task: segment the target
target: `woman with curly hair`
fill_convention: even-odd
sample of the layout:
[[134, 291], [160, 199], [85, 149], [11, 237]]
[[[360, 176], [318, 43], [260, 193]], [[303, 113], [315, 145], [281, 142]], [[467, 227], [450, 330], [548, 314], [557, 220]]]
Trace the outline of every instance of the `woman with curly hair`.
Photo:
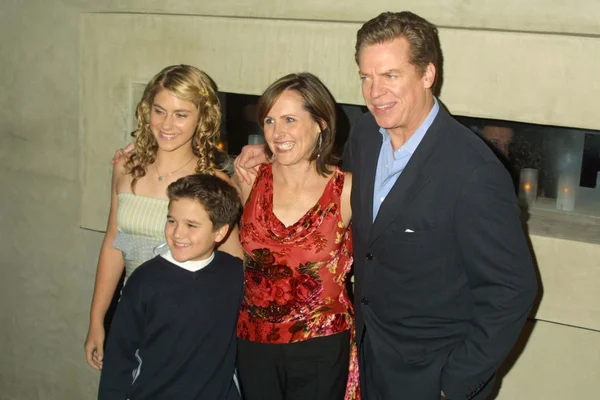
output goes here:
[[[216, 162], [221, 119], [221, 113], [215, 85], [208, 75], [193, 66], [177, 65], [165, 68], [147, 84], [136, 111], [137, 123], [133, 151], [116, 162], [113, 169], [111, 199], [111, 204], [106, 232], [100, 252], [90, 315], [90, 324], [85, 346], [87, 362], [95, 369], [102, 369], [103, 348], [105, 337], [104, 318], [124, 269], [126, 279], [137, 266], [155, 256], [155, 249], [165, 243], [164, 232], [168, 205], [167, 186], [179, 178], [196, 173], [210, 173], [229, 181], [227, 175], [218, 169]], [[230, 233], [220, 249], [238, 257], [242, 256], [237, 229]]]

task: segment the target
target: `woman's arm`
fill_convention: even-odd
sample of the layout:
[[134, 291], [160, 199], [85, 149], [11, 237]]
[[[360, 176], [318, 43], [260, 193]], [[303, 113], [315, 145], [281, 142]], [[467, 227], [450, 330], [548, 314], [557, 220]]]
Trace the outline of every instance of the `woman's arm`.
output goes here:
[[124, 261], [122, 252], [112, 246], [117, 233], [117, 226], [116, 221], [118, 204], [117, 195], [117, 184], [124, 171], [124, 160], [114, 165], [113, 169], [110, 211], [106, 231], [100, 252], [90, 314], [90, 320], [88, 333], [85, 344], [86, 361], [95, 369], [102, 370], [102, 361], [104, 353], [104, 343], [105, 339], [104, 322], [105, 315], [113, 297], [115, 290], [124, 270]]
[[341, 209], [342, 219], [345, 226], [349, 225], [352, 217], [351, 202], [352, 177], [352, 173], [348, 172], [344, 172], [345, 177], [344, 180], [344, 184], [341, 197]]

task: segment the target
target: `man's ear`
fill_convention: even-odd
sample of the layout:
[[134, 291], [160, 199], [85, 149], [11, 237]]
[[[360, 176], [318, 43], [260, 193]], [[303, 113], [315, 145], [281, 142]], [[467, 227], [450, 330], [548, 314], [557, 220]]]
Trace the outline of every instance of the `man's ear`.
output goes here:
[[423, 76], [423, 80], [425, 89], [432, 89], [435, 82], [437, 72], [436, 67], [432, 64], [434, 63], [429, 63], [424, 72]]

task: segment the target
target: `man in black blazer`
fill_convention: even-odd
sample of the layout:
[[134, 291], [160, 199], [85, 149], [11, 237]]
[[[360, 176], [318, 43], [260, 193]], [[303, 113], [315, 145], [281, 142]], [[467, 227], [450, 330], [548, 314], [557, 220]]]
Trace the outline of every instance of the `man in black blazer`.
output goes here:
[[520, 223], [518, 207], [509, 173], [483, 141], [449, 115], [433, 94], [441, 64], [438, 34], [434, 25], [411, 12], [382, 14], [364, 24], [357, 34], [356, 55], [364, 98], [369, 111], [354, 126], [342, 157], [344, 168], [353, 172], [352, 202], [355, 267], [355, 296], [362, 394], [366, 400], [386, 400], [485, 399], [491, 392], [496, 371], [517, 339], [536, 295], [537, 286], [531, 255]]
[[[344, 168], [353, 172], [352, 200], [355, 274], [355, 297], [362, 400], [447, 400], [484, 399], [492, 392], [495, 373], [517, 339], [536, 295], [537, 285], [531, 257], [521, 225], [518, 207], [509, 173], [483, 141], [449, 115], [432, 93], [438, 83], [442, 57], [435, 25], [410, 12], [382, 14], [364, 24], [357, 34], [356, 55], [365, 101], [369, 111], [353, 127], [342, 158]], [[260, 147], [247, 146], [236, 161], [236, 171], [242, 178], [249, 168], [266, 159]]]

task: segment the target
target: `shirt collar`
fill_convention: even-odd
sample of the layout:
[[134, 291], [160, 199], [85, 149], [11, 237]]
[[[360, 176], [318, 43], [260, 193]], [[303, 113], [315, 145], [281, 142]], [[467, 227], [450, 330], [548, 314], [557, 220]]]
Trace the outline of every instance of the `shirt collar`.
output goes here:
[[[406, 153], [413, 154], [422, 140], [426, 133], [429, 128], [432, 124], [439, 111], [439, 105], [437, 100], [434, 95], [434, 104], [432, 108], [425, 119], [412, 136], [399, 148], [394, 152], [396, 153], [401, 151]], [[384, 128], [380, 127], [379, 132], [381, 133], [382, 137], [384, 143], [389, 142], [391, 140], [389, 132]]]
[[203, 260], [194, 261], [190, 261], [180, 262], [174, 259], [170, 251], [169, 250], [166, 254], [160, 255], [165, 259], [170, 262], [180, 267], [189, 271], [195, 272], [205, 267], [211, 263], [215, 257], [215, 253], [214, 252], [207, 258]]

